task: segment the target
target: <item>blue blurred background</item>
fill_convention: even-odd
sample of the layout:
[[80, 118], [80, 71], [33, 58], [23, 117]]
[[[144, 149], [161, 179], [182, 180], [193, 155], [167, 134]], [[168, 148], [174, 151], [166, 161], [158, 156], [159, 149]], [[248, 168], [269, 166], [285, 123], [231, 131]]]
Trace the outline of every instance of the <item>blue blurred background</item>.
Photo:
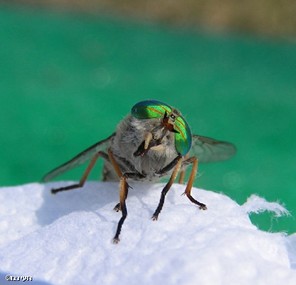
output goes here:
[[[83, 5], [77, 1], [41, 1], [42, 5], [34, 5], [36, 1], [11, 1], [9, 5], [5, 1], [0, 3], [0, 73], [1, 113], [0, 185], [7, 186], [39, 181], [43, 174], [72, 157], [87, 147], [111, 134], [120, 120], [127, 114], [135, 103], [144, 99], [157, 99], [178, 108], [186, 118], [194, 133], [232, 142], [238, 147], [238, 154], [227, 162], [200, 165], [200, 174], [194, 185], [198, 187], [225, 193], [241, 204], [254, 192], [270, 201], [280, 201], [291, 212], [292, 216], [276, 219], [268, 214], [250, 217], [263, 230], [295, 232], [296, 194], [295, 156], [296, 124], [296, 53], [294, 17], [288, 17], [296, 5], [287, 10], [286, 19], [292, 22], [281, 24], [280, 16], [273, 16], [275, 20], [268, 22], [270, 17], [261, 18], [250, 10], [244, 19], [241, 9], [224, 9], [219, 16], [213, 0], [213, 15], [189, 5], [193, 1], [185, 1], [187, 14], [180, 8], [161, 5], [164, 1], [159, 2], [160, 7], [147, 5], [142, 10], [130, 0], [117, 5], [114, 1], [87, 1]], [[83, 167], [65, 174], [61, 179], [79, 180]], [[101, 179], [101, 162], [91, 174], [91, 179]]]

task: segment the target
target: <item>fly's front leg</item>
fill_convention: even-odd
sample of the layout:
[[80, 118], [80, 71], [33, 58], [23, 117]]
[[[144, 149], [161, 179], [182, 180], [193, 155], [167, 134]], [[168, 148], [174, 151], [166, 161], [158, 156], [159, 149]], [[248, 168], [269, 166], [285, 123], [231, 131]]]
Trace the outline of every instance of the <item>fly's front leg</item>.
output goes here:
[[117, 228], [115, 235], [113, 239], [113, 243], [117, 244], [120, 241], [119, 236], [121, 232], [122, 226], [127, 216], [127, 209], [126, 204], [125, 202], [128, 194], [128, 190], [129, 186], [126, 180], [126, 177], [124, 176], [123, 175], [120, 179], [120, 209], [122, 213], [122, 217], [120, 219], [118, 223]]
[[[124, 173], [123, 176], [127, 178], [138, 179], [142, 179], [146, 177], [145, 175], [138, 173], [130, 172], [132, 173], [126, 172], [128, 173]], [[114, 211], [119, 212], [121, 210], [120, 203], [117, 203], [113, 209]], [[128, 185], [128, 188], [132, 188], [132, 187]]]
[[[183, 157], [179, 156], [177, 158], [172, 161], [169, 165], [163, 169], [172, 168], [172, 165], [175, 164], [175, 167], [171, 176], [168, 182], [163, 189], [161, 193], [161, 195], [159, 203], [152, 217], [153, 220], [157, 220], [160, 213], [163, 207], [164, 201], [165, 201], [165, 197], [167, 193], [171, 187], [177, 176], [181, 166], [182, 162], [182, 158]], [[159, 172], [161, 173], [164, 171], [162, 170]]]
[[84, 184], [90, 172], [94, 166], [98, 158], [101, 157], [107, 160], [108, 160], [108, 155], [105, 153], [101, 151], [95, 154], [95, 155], [91, 160], [87, 168], [83, 174], [79, 182], [79, 183], [67, 186], [54, 189], [50, 190], [52, 194], [56, 194], [58, 192], [70, 190], [83, 187]]
[[200, 209], [205, 210], [207, 209], [206, 205], [198, 201], [192, 197], [191, 192], [191, 191], [195, 177], [197, 172], [198, 166], [198, 159], [195, 157], [191, 157], [183, 162], [183, 164], [192, 164], [192, 169], [189, 178], [184, 194], [188, 197], [191, 202], [199, 206]]
[[128, 193], [129, 186], [127, 182], [127, 178], [130, 177], [138, 176], [141, 174], [135, 173], [127, 173], [123, 174], [118, 164], [115, 159], [113, 154], [111, 150], [109, 148], [108, 152], [109, 158], [115, 171], [120, 179], [120, 186], [119, 197], [120, 203], [115, 206], [114, 210], [118, 211], [121, 210], [122, 214], [122, 216], [119, 221], [117, 227], [117, 229], [115, 235], [113, 239], [113, 243], [117, 244], [120, 241], [119, 236], [121, 232], [122, 226], [126, 218], [128, 213], [127, 212], [126, 201]]

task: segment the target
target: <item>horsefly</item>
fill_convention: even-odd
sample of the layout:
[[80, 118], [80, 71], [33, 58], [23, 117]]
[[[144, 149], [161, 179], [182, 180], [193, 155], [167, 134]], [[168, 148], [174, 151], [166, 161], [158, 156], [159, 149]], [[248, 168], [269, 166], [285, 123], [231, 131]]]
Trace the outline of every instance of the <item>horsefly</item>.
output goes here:
[[179, 111], [164, 103], [154, 100], [146, 100], [138, 103], [132, 107], [131, 114], [127, 115], [118, 125], [115, 133], [85, 150], [69, 161], [54, 169], [44, 176], [43, 181], [47, 181], [89, 160], [89, 164], [79, 182], [75, 184], [51, 190], [53, 194], [64, 191], [82, 187], [98, 158], [104, 158], [103, 181], [119, 181], [119, 202], [115, 207], [115, 211], [121, 211], [122, 215], [118, 223], [113, 242], [118, 243], [122, 226], [127, 216], [126, 200], [129, 188], [128, 180], [145, 181], [156, 181], [165, 176], [171, 176], [162, 191], [158, 205], [152, 217], [153, 220], [157, 220], [163, 206], [167, 193], [179, 174], [179, 182], [183, 184], [185, 171], [188, 166], [192, 165], [185, 192], [190, 201], [203, 210], [207, 209], [206, 205], [192, 197], [191, 191], [198, 167], [198, 162], [210, 162], [228, 159], [237, 151], [233, 144], [197, 135], [192, 135], [189, 125]]

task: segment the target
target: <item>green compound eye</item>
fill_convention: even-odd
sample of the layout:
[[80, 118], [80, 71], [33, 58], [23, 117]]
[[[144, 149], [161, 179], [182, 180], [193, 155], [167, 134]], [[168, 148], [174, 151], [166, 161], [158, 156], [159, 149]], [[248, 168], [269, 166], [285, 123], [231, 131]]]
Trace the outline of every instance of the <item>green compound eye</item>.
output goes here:
[[172, 110], [172, 108], [166, 104], [155, 100], [145, 100], [147, 101], [142, 101], [133, 106], [131, 112], [132, 116], [136, 117], [138, 119], [145, 119], [160, 118], [164, 117], [165, 113], [169, 114]]
[[[133, 106], [131, 112], [132, 116], [138, 119], [143, 119], [164, 118], [165, 114], [169, 115], [173, 112], [173, 108], [166, 104], [155, 100], [145, 100], [147, 101], [142, 101]], [[191, 147], [192, 143], [192, 136], [191, 131], [187, 123], [183, 117], [177, 114], [174, 125], [174, 129], [178, 132], [175, 133], [175, 147], [177, 152], [184, 156], [188, 153]], [[178, 114], [180, 112], [174, 111]]]
[[192, 143], [192, 136], [191, 131], [187, 123], [183, 117], [182, 116], [178, 116], [175, 122], [175, 129], [178, 133], [175, 134], [175, 145], [177, 152], [184, 156], [188, 153], [191, 147]]

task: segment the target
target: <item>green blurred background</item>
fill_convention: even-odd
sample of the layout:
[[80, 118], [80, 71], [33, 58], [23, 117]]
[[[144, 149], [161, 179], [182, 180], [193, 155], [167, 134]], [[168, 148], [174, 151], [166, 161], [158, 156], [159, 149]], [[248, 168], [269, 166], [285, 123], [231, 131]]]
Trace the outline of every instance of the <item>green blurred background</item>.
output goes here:
[[[264, 230], [295, 232], [296, 194], [295, 149], [296, 131], [296, 53], [294, 17], [287, 17], [296, 6], [290, 6], [285, 19], [291, 19], [290, 24], [274, 21], [269, 25], [254, 12], [253, 22], [249, 19], [253, 12], [235, 22], [242, 15], [234, 9], [226, 15], [213, 15], [223, 20], [228, 14], [228, 21], [214, 23], [201, 12], [194, 14], [194, 9], [186, 6], [191, 16], [186, 18], [182, 9], [168, 9], [167, 14], [160, 14], [167, 6], [154, 5], [154, 15], [148, 6], [142, 10], [132, 5], [136, 1], [124, 1], [119, 6], [112, 0], [113, 6], [103, 1], [86, 1], [83, 7], [76, 1], [41, 1], [43, 7], [34, 5], [36, 1], [10, 1], [13, 5], [1, 1], [0, 6], [0, 73], [1, 113], [0, 185], [5, 186], [39, 181], [43, 174], [70, 158], [87, 147], [111, 134], [120, 120], [128, 113], [133, 104], [144, 99], [158, 99], [180, 109], [190, 125], [194, 133], [230, 141], [236, 144], [238, 152], [234, 158], [226, 162], [200, 165], [200, 174], [194, 185], [198, 187], [225, 193], [241, 204], [254, 192], [270, 201], [278, 201], [284, 204], [293, 216], [276, 219], [267, 214], [252, 216], [252, 220]], [[61, 179], [79, 180], [83, 169], [79, 168], [64, 175]], [[100, 162], [91, 175], [91, 179], [100, 179]], [[225, 1], [229, 6], [234, 1]], [[214, 5], [215, 1], [208, 1]]]

